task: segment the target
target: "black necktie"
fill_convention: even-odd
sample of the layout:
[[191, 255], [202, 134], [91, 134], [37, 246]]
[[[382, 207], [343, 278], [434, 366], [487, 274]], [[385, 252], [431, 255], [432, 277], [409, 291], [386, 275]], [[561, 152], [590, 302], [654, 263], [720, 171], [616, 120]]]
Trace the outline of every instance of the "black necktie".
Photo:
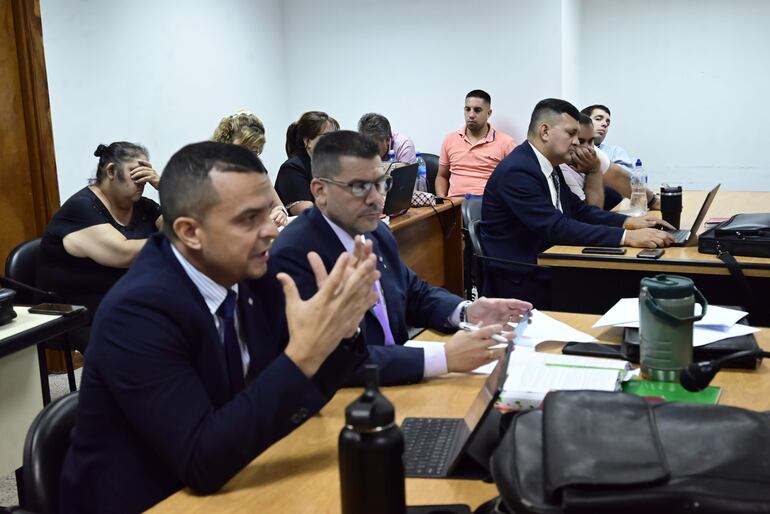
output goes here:
[[220, 306], [217, 312], [222, 319], [223, 325], [223, 340], [226, 356], [231, 394], [234, 395], [243, 389], [245, 384], [240, 346], [238, 340], [235, 327], [235, 323], [236, 293], [228, 289], [227, 296]]
[[556, 195], [555, 207], [559, 210], [562, 211], [560, 200], [560, 180], [557, 172], [557, 168], [554, 168], [552, 172], [552, 179], [555, 187]]

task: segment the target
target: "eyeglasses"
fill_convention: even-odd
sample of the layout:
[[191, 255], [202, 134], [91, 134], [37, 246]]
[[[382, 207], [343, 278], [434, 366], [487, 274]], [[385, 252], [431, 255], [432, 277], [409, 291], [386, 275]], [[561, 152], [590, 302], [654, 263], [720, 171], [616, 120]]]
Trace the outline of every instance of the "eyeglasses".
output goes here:
[[369, 194], [373, 186], [374, 186], [379, 194], [384, 195], [391, 190], [393, 183], [393, 179], [390, 174], [386, 174], [376, 181], [365, 181], [355, 180], [347, 183], [324, 177], [318, 177], [319, 181], [330, 183], [350, 190], [351, 194], [356, 197], [364, 197]]

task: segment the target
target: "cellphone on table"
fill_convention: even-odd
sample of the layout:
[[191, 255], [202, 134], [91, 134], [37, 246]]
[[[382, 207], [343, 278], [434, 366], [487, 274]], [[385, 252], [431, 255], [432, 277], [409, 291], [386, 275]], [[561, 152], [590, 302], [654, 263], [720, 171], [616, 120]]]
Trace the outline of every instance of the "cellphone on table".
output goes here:
[[636, 256], [637, 258], [650, 259], [657, 259], [661, 257], [665, 253], [665, 249], [642, 249]]
[[621, 345], [615, 344], [584, 342], [573, 342], [566, 343], [562, 349], [562, 354], [608, 358], [625, 359], [621, 349]]
[[625, 248], [599, 247], [587, 247], [582, 249], [582, 254], [595, 254], [618, 255], [623, 255], [627, 252]]
[[47, 303], [43, 303], [29, 307], [29, 313], [37, 314], [60, 315], [66, 316], [85, 309], [85, 307], [78, 305]]

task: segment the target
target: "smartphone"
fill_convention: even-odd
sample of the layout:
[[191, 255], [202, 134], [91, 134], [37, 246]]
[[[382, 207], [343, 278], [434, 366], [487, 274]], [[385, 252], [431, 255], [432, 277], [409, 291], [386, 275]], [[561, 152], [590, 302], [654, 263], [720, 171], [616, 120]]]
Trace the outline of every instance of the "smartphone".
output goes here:
[[596, 357], [622, 359], [627, 360], [625, 356], [622, 352], [622, 346], [618, 344], [576, 342], [567, 342], [562, 349], [562, 354], [572, 355], [576, 355]]
[[596, 254], [619, 255], [623, 255], [627, 252], [625, 248], [601, 247], [587, 247], [582, 249], [582, 254]]
[[657, 259], [661, 257], [665, 253], [665, 249], [642, 249], [636, 256], [637, 258], [650, 259]]
[[37, 314], [60, 315], [66, 316], [85, 309], [85, 307], [78, 305], [47, 303], [43, 303], [29, 307], [29, 313]]

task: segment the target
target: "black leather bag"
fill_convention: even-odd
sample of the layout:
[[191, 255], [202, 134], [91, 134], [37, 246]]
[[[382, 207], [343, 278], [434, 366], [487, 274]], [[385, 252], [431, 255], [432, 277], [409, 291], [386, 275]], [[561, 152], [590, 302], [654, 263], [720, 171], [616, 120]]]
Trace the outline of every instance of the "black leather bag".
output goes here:
[[755, 213], [753, 214], [738, 214], [733, 216], [728, 220], [706, 231], [699, 236], [698, 247], [700, 253], [715, 254], [719, 255], [726, 253], [735, 256], [745, 256], [770, 257], [770, 213]]
[[770, 512], [770, 414], [726, 406], [673, 403], [650, 404], [641, 397], [620, 393], [592, 391], [559, 391], [545, 396], [543, 409], [523, 412], [516, 416], [491, 459], [491, 471], [503, 501], [515, 513], [649, 513], [690, 512], [722, 514]]

